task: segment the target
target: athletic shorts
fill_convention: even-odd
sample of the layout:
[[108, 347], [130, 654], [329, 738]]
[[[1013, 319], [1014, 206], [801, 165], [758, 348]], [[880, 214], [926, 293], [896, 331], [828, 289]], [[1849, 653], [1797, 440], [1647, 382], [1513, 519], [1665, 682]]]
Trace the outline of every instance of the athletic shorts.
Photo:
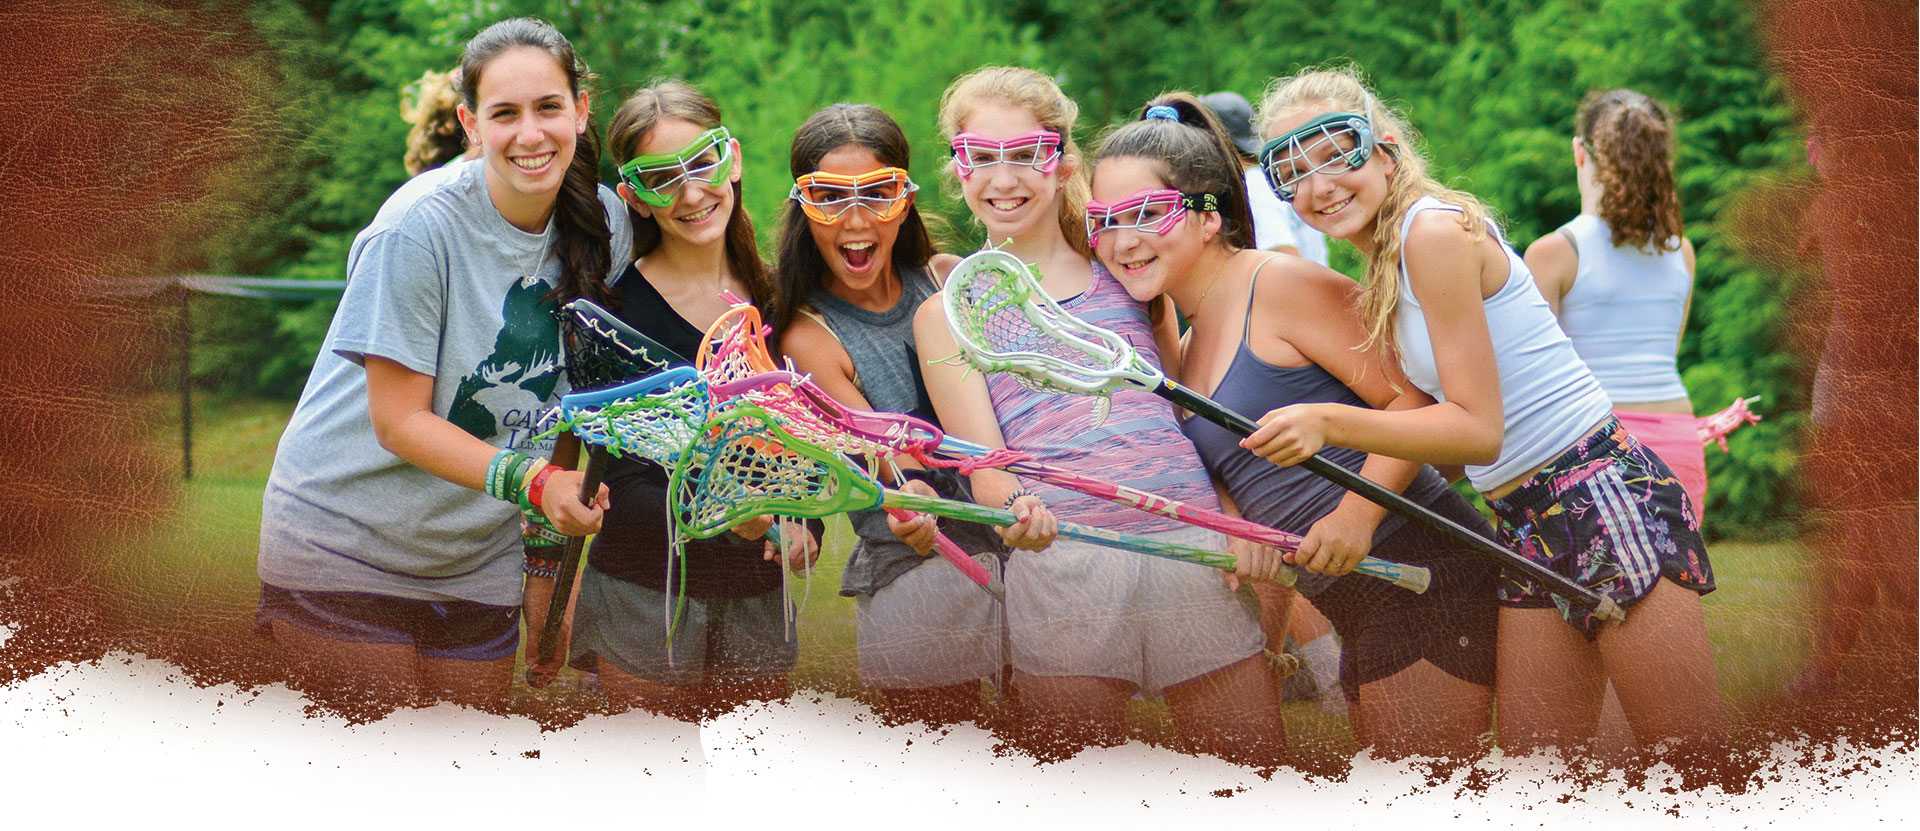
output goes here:
[[[1703, 595], [1715, 589], [1710, 563], [1684, 488], [1664, 462], [1639, 444], [1616, 417], [1611, 419], [1540, 470], [1504, 499], [1489, 500], [1498, 520], [1500, 542], [1524, 557], [1609, 597], [1624, 609], [1644, 598], [1662, 576]], [[1590, 640], [1598, 635], [1599, 622], [1590, 609], [1579, 609], [1515, 571], [1503, 573], [1499, 599], [1506, 605], [1523, 608], [1555, 608]]]
[[794, 618], [786, 612], [782, 588], [747, 598], [686, 598], [669, 644], [670, 597], [664, 593], [607, 575], [590, 566], [584, 569], [576, 608], [571, 665], [581, 666], [583, 660], [601, 660], [625, 673], [649, 681], [678, 685], [739, 683], [784, 677], [792, 671], [797, 659], [797, 636], [793, 630]]
[[[1428, 568], [1433, 579], [1426, 593], [1416, 593], [1375, 578], [1354, 574], [1343, 576], [1309, 601], [1332, 623], [1341, 641], [1340, 685], [1349, 701], [1357, 701], [1360, 686], [1392, 676], [1424, 658], [1457, 679], [1492, 687], [1495, 677], [1498, 565], [1428, 524], [1410, 520], [1375, 546], [1373, 556]], [[1427, 506], [1440, 515], [1491, 538], [1493, 530], [1469, 502], [1448, 491]]]
[[[1125, 551], [1062, 537], [1042, 552], [1015, 550], [1006, 571], [1007, 611], [1014, 670], [1041, 677], [1088, 676], [1126, 681], [1151, 698], [1168, 688], [1263, 653], [1265, 638], [1259, 626], [1259, 602], [1249, 584], [1236, 593], [1227, 588], [1218, 570], [1200, 565]], [[1208, 529], [1186, 528], [1148, 536], [1223, 551], [1224, 536]]]
[[[953, 685], [998, 677], [1005, 662], [1006, 620], [1001, 605], [950, 562], [935, 554], [888, 583], [870, 596], [857, 596], [855, 604], [860, 679], [864, 686], [879, 689], [912, 689]], [[996, 576], [1001, 570], [1001, 558], [991, 551], [973, 555], [973, 559]]]
[[1615, 410], [1616, 416], [1640, 444], [1668, 465], [1685, 490], [1695, 517], [1703, 516], [1707, 489], [1704, 446], [1700, 439], [1695, 417], [1682, 414]]
[[518, 644], [520, 607], [491, 605], [459, 600], [429, 601], [357, 592], [327, 592], [290, 590], [263, 583], [256, 615], [255, 633], [272, 640], [271, 623], [278, 621], [317, 636], [344, 642], [412, 645], [422, 658], [488, 661], [514, 657]]

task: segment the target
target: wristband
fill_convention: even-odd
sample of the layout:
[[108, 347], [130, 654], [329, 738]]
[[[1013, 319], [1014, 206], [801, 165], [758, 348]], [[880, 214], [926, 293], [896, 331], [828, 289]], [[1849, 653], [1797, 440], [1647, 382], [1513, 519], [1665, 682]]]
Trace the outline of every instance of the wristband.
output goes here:
[[547, 559], [529, 551], [525, 557], [523, 565], [523, 573], [530, 577], [557, 578], [560, 568], [560, 561]]
[[541, 502], [542, 490], [546, 481], [560, 466], [543, 462], [541, 466], [528, 483], [526, 490], [527, 499], [530, 504], [544, 515], [545, 509]]
[[524, 492], [524, 488], [526, 476], [537, 460], [523, 454], [515, 453], [515, 457], [512, 461], [503, 489], [503, 498], [513, 502], [520, 493]]
[[1009, 495], [1004, 503], [1003, 508], [1010, 511], [1017, 500], [1022, 497], [1029, 496], [1035, 496], [1034, 493], [1023, 486], [1018, 488]]
[[483, 491], [492, 497], [504, 499], [499, 483], [504, 481], [504, 472], [507, 462], [514, 454], [512, 450], [502, 449], [496, 453], [488, 465], [483, 481]]

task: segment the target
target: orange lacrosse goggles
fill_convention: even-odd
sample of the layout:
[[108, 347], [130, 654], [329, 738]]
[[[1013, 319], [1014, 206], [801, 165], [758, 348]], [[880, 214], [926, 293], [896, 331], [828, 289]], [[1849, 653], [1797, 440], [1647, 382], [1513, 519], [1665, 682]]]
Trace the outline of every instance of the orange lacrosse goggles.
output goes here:
[[907, 171], [896, 167], [885, 167], [856, 177], [820, 172], [810, 173], [797, 178], [789, 198], [799, 202], [805, 215], [817, 222], [830, 225], [841, 223], [855, 206], [863, 208], [878, 221], [886, 223], [902, 214], [910, 203], [910, 196], [919, 189], [909, 178]]

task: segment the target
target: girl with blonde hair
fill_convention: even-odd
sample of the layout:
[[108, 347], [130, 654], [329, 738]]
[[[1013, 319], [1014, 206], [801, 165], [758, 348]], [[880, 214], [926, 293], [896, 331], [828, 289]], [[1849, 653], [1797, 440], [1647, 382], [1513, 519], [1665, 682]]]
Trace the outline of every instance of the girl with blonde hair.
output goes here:
[[1561, 330], [1526, 267], [1477, 199], [1432, 180], [1411, 129], [1350, 71], [1308, 71], [1275, 83], [1262, 103], [1262, 163], [1275, 190], [1308, 224], [1353, 244], [1369, 259], [1362, 305], [1369, 341], [1394, 350], [1409, 380], [1438, 403], [1393, 412], [1331, 403], [1298, 404], [1269, 412], [1242, 445], [1282, 465], [1294, 465], [1328, 445], [1439, 464], [1464, 464], [1467, 477], [1494, 510], [1502, 543], [1629, 608], [1626, 621], [1615, 626], [1511, 573], [1501, 579], [1497, 687], [1502, 748], [1517, 752], [1590, 741], [1609, 677], [1641, 746], [1667, 741], [1718, 746], [1725, 738], [1725, 720], [1699, 596], [1715, 586], [1687, 493], [1667, 465], [1628, 434], [1611, 412], [1611, 402]]

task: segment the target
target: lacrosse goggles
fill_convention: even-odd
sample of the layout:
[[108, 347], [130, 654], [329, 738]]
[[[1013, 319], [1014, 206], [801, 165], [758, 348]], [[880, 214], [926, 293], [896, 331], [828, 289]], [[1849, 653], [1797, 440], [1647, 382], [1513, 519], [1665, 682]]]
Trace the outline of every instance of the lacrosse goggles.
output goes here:
[[799, 202], [806, 216], [814, 221], [829, 225], [839, 224], [856, 205], [866, 210], [879, 222], [888, 222], [904, 212], [910, 203], [910, 196], [919, 189], [909, 178], [907, 171], [896, 167], [886, 167], [856, 176], [816, 172], [798, 176], [788, 198]]
[[1085, 210], [1089, 246], [1097, 248], [1100, 232], [1112, 229], [1130, 229], [1164, 236], [1173, 230], [1189, 210], [1219, 211], [1219, 197], [1212, 193], [1190, 194], [1171, 189], [1149, 189], [1111, 203], [1089, 200]]
[[664, 208], [670, 206], [687, 183], [696, 180], [711, 185], [723, 183], [732, 171], [735, 158], [731, 134], [723, 125], [708, 130], [682, 149], [673, 153], [637, 156], [617, 168], [621, 179], [628, 184], [643, 203], [655, 207]]
[[1330, 112], [1311, 119], [1290, 131], [1267, 142], [1261, 148], [1258, 161], [1271, 187], [1282, 201], [1291, 202], [1295, 197], [1299, 183], [1315, 173], [1337, 175], [1365, 166], [1377, 144], [1367, 117], [1351, 113]]
[[953, 138], [951, 147], [956, 173], [960, 179], [968, 179], [979, 169], [998, 164], [1025, 166], [1044, 174], [1052, 174], [1057, 167], [1062, 155], [1060, 134], [1050, 130], [1040, 129], [1001, 140], [970, 132], [963, 132]]

